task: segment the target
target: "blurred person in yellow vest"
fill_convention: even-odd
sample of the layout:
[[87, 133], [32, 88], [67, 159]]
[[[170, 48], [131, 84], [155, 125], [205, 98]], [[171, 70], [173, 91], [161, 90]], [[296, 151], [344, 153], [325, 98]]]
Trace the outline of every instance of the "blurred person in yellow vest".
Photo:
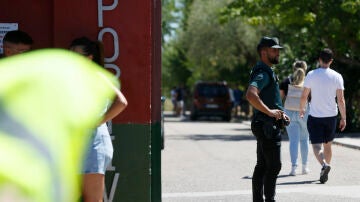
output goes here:
[[45, 49], [22, 54], [0, 60], [0, 169], [0, 201], [68, 202], [77, 201], [80, 196], [80, 172], [87, 145], [90, 139], [91, 131], [102, 121], [101, 113], [108, 99], [112, 99], [115, 95], [109, 81], [116, 86], [118, 81], [113, 75], [89, 60], [70, 51], [54, 49]]

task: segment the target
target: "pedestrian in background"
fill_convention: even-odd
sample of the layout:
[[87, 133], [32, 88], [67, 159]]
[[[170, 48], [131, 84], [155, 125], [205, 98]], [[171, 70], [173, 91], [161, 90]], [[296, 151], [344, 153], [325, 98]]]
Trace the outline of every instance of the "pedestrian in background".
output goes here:
[[176, 116], [182, 116], [184, 108], [184, 90], [183, 86], [185, 85], [181, 84], [180, 86], [176, 88], [175, 93], [176, 91]]
[[176, 95], [176, 86], [173, 86], [170, 92], [171, 100], [173, 107], [173, 111], [176, 115], [177, 108], [176, 110], [177, 103], [176, 98], [177, 93]]
[[241, 106], [242, 102], [243, 92], [240, 90], [238, 85], [236, 84], [235, 83], [233, 91], [234, 97], [234, 117], [237, 118], [240, 114], [241, 110]]
[[[83, 180], [82, 195], [85, 202], [96, 201], [103, 201], [103, 195], [105, 187], [105, 182], [104, 184], [106, 168], [111, 162], [113, 154], [113, 148], [108, 128], [106, 122], [114, 118], [126, 108], [127, 104], [127, 100], [117, 87], [115, 86], [109, 81], [108, 83], [116, 95], [115, 99], [109, 106], [104, 106], [104, 111], [103, 118], [96, 129], [95, 129], [90, 143], [90, 147], [85, 160], [83, 171]], [[86, 57], [101, 66], [104, 66], [102, 50], [100, 42], [91, 41], [91, 40], [85, 37], [81, 37], [73, 40], [70, 46], [70, 49]]]
[[13, 30], [15, 31], [10, 31], [6, 33], [3, 39], [3, 54], [0, 58], [3, 57], [7, 57], [21, 53], [31, 50], [33, 42], [33, 39], [26, 32], [19, 30]]
[[[293, 63], [293, 74], [285, 79], [280, 85], [280, 94], [283, 100], [285, 100], [284, 106], [286, 114], [290, 117], [291, 121], [289, 125], [286, 128], [289, 139], [289, 147], [291, 162], [292, 166], [289, 175], [294, 176], [297, 174], [297, 168], [298, 166], [297, 162], [299, 147], [300, 143], [300, 151], [302, 162], [302, 174], [309, 174], [308, 161], [308, 156], [309, 136], [306, 125], [308, 113], [305, 113], [304, 118], [300, 118], [299, 114], [300, 112], [300, 100], [303, 89], [303, 85], [305, 77], [305, 73], [307, 69], [307, 65], [305, 61], [297, 61]], [[308, 112], [308, 106], [305, 111]]]
[[277, 177], [281, 169], [281, 160], [280, 156], [281, 150], [281, 139], [280, 128], [278, 124], [283, 119], [289, 120], [283, 109], [280, 94], [278, 80], [271, 67], [275, 64], [279, 63], [279, 51], [282, 47], [280, 46], [277, 38], [266, 37], [262, 37], [257, 47], [257, 49], [260, 59], [253, 68], [251, 73], [249, 86], [246, 93], [246, 97], [250, 104], [255, 108], [254, 115], [251, 125], [251, 129], [257, 140], [257, 160], [252, 179], [253, 202], [263, 202], [264, 200], [263, 196], [265, 195], [265, 201], [275, 201], [275, 193]]
[[344, 84], [342, 76], [338, 73], [330, 68], [333, 61], [333, 53], [331, 49], [326, 48], [321, 50], [319, 56], [319, 67], [316, 69], [309, 72], [305, 78], [304, 87], [301, 98], [300, 109], [300, 117], [304, 118], [306, 109], [305, 108], [308, 97], [311, 94], [310, 110], [307, 122], [308, 131], [310, 135], [310, 139], [313, 149], [316, 158], [321, 165], [320, 180], [321, 183], [325, 183], [328, 179], [328, 174], [331, 168], [330, 164], [332, 156], [332, 147], [331, 149], [332, 142], [335, 137], [335, 134], [337, 122], [338, 108], [341, 116], [339, 128], [342, 132], [346, 126], [346, 113], [344, 93]]

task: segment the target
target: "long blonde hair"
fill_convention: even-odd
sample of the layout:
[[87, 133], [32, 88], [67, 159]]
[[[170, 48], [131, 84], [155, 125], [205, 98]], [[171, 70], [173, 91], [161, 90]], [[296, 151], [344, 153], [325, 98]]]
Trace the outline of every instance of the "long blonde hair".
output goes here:
[[292, 75], [292, 80], [291, 84], [297, 86], [302, 86], [304, 82], [305, 76], [305, 72], [302, 68], [299, 68], [295, 69], [295, 70]]

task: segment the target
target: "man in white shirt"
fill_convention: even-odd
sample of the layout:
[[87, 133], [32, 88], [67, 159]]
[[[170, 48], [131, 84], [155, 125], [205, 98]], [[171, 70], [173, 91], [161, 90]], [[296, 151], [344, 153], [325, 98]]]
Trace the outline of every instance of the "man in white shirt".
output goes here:
[[346, 126], [346, 113], [344, 93], [344, 84], [342, 76], [338, 73], [330, 68], [330, 66], [333, 61], [333, 54], [331, 50], [326, 48], [319, 53], [319, 67], [316, 69], [309, 72], [305, 79], [303, 92], [301, 97], [300, 110], [300, 117], [303, 117], [305, 113], [305, 105], [309, 95], [311, 92], [310, 110], [307, 125], [313, 150], [316, 157], [322, 167], [320, 175], [320, 182], [325, 183], [328, 179], [328, 174], [331, 168], [330, 163], [332, 155], [332, 151], [331, 146], [332, 142], [335, 137], [335, 132], [337, 123], [338, 107], [341, 115], [341, 119], [339, 124], [339, 128], [342, 132]]

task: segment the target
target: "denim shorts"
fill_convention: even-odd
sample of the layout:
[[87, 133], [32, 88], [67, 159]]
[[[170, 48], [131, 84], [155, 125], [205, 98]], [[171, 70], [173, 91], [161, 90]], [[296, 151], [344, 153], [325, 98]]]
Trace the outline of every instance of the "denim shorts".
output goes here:
[[83, 174], [96, 173], [101, 174], [105, 174], [107, 166], [109, 165], [112, 159], [113, 155], [113, 147], [110, 135], [107, 127], [105, 123], [95, 129], [93, 132], [92, 138], [89, 144], [89, 148], [85, 157], [85, 160], [83, 170]]
[[332, 142], [335, 137], [335, 134], [337, 122], [337, 118], [336, 116], [332, 117], [325, 117], [319, 118], [309, 115], [308, 118], [307, 125], [310, 138], [311, 142], [311, 144], [316, 144]]

